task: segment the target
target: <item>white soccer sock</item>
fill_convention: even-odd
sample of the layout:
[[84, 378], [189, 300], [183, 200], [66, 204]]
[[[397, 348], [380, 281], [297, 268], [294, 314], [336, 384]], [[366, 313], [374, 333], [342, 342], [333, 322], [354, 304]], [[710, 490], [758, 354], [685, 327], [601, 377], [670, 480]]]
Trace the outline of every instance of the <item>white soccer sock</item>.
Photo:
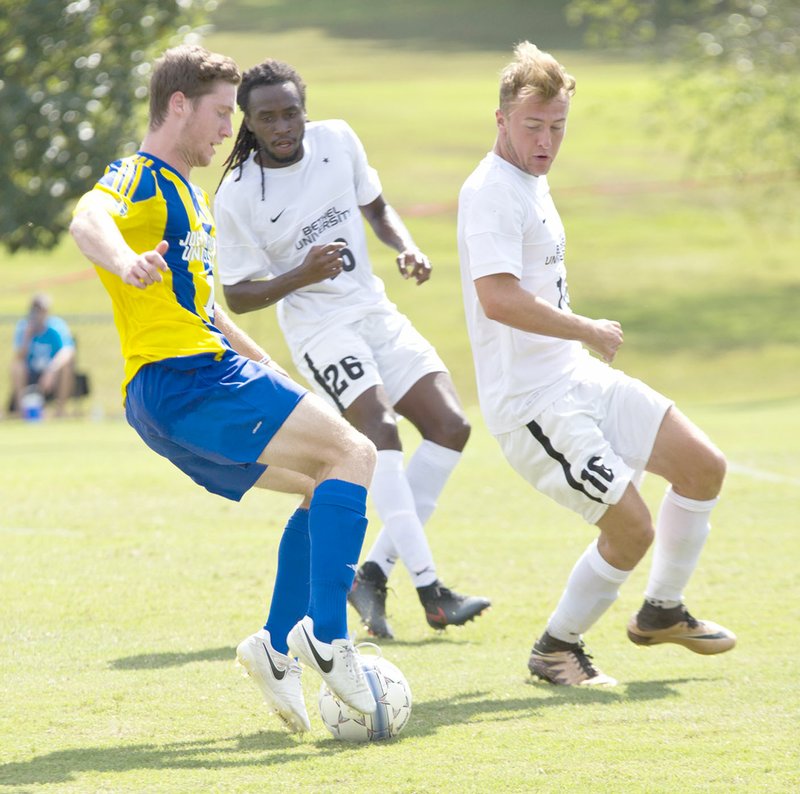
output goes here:
[[451, 474], [461, 459], [462, 453], [442, 446], [428, 440], [423, 440], [412, 456], [406, 469], [406, 475], [414, 497], [417, 515], [424, 526], [435, 510], [439, 496]]
[[377, 462], [370, 491], [375, 508], [384, 525], [367, 556], [367, 560], [376, 562], [388, 577], [394, 563], [388, 561], [400, 557], [410, 573], [414, 587], [429, 585], [436, 580], [436, 569], [423, 527], [417, 514], [413, 494], [404, 469], [403, 452], [394, 450], [380, 450], [377, 454]]
[[[406, 469], [406, 477], [411, 488], [417, 515], [422, 525], [426, 524], [435, 509], [438, 498], [451, 474], [461, 459], [462, 453], [442, 446], [428, 440], [423, 440], [411, 458]], [[381, 531], [369, 552], [367, 559], [377, 563], [388, 577], [392, 571], [398, 555], [389, 533]]]
[[712, 509], [718, 500], [699, 501], [680, 496], [669, 486], [662, 502], [656, 526], [653, 559], [649, 578], [645, 591], [645, 598], [666, 607], [676, 606], [682, 602], [684, 589], [696, 567], [702, 550], [710, 530], [709, 517]]
[[619, 588], [627, 579], [630, 572], [617, 569], [605, 561], [598, 550], [596, 539], [586, 549], [573, 568], [562, 596], [548, 622], [547, 631], [551, 636], [564, 642], [573, 643], [580, 641], [582, 635], [604, 614], [617, 598]]

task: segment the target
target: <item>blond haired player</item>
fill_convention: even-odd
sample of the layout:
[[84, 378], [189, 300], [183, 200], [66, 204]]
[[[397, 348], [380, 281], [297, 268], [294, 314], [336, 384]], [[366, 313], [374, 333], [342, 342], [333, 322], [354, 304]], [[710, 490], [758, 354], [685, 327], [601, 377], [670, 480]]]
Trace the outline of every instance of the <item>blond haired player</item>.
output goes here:
[[[624, 337], [619, 322], [586, 317], [571, 311], [567, 286], [564, 229], [552, 199], [547, 178], [565, 135], [575, 81], [553, 57], [524, 41], [502, 73], [495, 145], [463, 185], [459, 198], [458, 239], [464, 302], [483, 417], [513, 468], [533, 486], [598, 528], [598, 536], [577, 561], [545, 629], [534, 644], [528, 664], [531, 673], [554, 684], [587, 685], [616, 683], [596, 667], [584, 649], [583, 636], [615, 601], [619, 589], [654, 540], [655, 548], [643, 606], [628, 624], [628, 637], [637, 644], [678, 643], [700, 654], [720, 653], [734, 647], [735, 635], [719, 625], [692, 617], [683, 603], [683, 595], [709, 532], [709, 517], [720, 491], [726, 468], [724, 456], [666, 397], [610, 366]], [[655, 526], [634, 482], [642, 470], [663, 476], [669, 484]]]

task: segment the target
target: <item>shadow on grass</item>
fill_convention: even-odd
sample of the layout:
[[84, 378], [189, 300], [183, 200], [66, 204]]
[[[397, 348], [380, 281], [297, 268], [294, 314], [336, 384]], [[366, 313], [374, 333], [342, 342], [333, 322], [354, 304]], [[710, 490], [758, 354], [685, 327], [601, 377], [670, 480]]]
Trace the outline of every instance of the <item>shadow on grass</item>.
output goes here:
[[[0, 786], [25, 786], [72, 782], [85, 773], [123, 773], [131, 770], [188, 769], [218, 769], [269, 765], [303, 760], [304, 756], [288, 750], [297, 747], [301, 740], [283, 731], [261, 731], [251, 735], [214, 739], [189, 740], [162, 744], [123, 744], [116, 746], [96, 746], [67, 749], [37, 756], [29, 761], [10, 763], [0, 766]], [[325, 742], [321, 752], [316, 746], [310, 744], [308, 755], [318, 756], [344, 749], [341, 744]]]
[[404, 736], [422, 736], [434, 733], [440, 728], [448, 725], [466, 723], [488, 714], [495, 713], [494, 721], [504, 721], [532, 715], [545, 709], [565, 705], [614, 705], [627, 702], [656, 701], [680, 696], [678, 686], [698, 681], [709, 681], [709, 677], [635, 682], [611, 688], [603, 687], [559, 687], [531, 678], [524, 680], [531, 691], [532, 697], [509, 699], [491, 699], [486, 692], [465, 693], [456, 697], [443, 700], [414, 703], [411, 722]]
[[195, 662], [232, 661], [236, 655], [235, 648], [225, 646], [217, 648], [209, 649], [188, 653], [168, 652], [144, 654], [126, 657], [111, 661], [109, 665], [112, 669], [125, 670], [135, 670], [177, 667]]
[[707, 354], [762, 348], [775, 344], [800, 345], [800, 325], [797, 321], [797, 311], [800, 304], [800, 285], [784, 283], [771, 286], [721, 288], [716, 294], [700, 293], [694, 295], [678, 294], [670, 290], [648, 294], [647, 299], [639, 303], [633, 302], [598, 301], [593, 305], [587, 300], [585, 309], [589, 315], [613, 317], [621, 322], [627, 336], [634, 341], [638, 349], [656, 352], [674, 352], [690, 350]]
[[475, 49], [510, 51], [513, 43], [528, 37], [546, 49], [559, 48], [579, 49], [583, 47], [582, 30], [566, 23], [565, 8], [569, 0], [506, 0], [502, 3], [487, 3], [483, 0], [408, 0], [397, 4], [376, 3], [371, 0], [305, 0], [301, 3], [290, 0], [275, 0], [266, 4], [259, 0], [228, 0], [220, 4], [210, 20], [218, 30], [230, 32], [262, 30], [273, 34], [301, 29], [320, 29], [330, 36], [343, 39], [388, 40], [392, 46], [413, 50], [428, 49], [442, 50]]
[[[87, 772], [107, 774], [146, 769], [221, 769], [302, 762], [311, 757], [317, 759], [353, 749], [353, 745], [330, 738], [311, 741], [276, 730], [216, 739], [200, 739], [159, 744], [129, 744], [72, 748], [39, 755], [27, 761], [8, 763], [0, 766], [0, 786], [27, 786], [71, 782]], [[614, 705], [625, 702], [654, 701], [679, 696], [680, 685], [709, 678], [681, 678], [669, 680], [635, 682], [615, 689], [554, 687], [530, 682], [531, 696], [508, 699], [493, 698], [485, 691], [466, 692], [452, 698], [414, 703], [409, 727], [395, 742], [405, 738], [431, 735], [450, 725], [489, 719], [499, 722], [529, 717], [548, 708], [566, 705]]]
[[398, 648], [402, 647], [417, 648], [428, 646], [444, 644], [453, 645], [470, 645], [473, 641], [467, 636], [457, 637], [452, 633], [447, 634], [438, 632], [427, 637], [413, 640], [397, 639], [376, 639], [368, 636], [358, 637], [353, 641], [356, 646], [362, 643], [373, 643], [382, 649], [385, 648]]
[[[117, 670], [141, 670], [177, 667], [197, 662], [233, 661], [236, 657], [236, 651], [234, 647], [225, 646], [187, 653], [173, 652], [149, 653], [119, 658], [109, 662], [109, 668]], [[420, 647], [439, 644], [443, 642], [454, 645], [469, 644], [470, 640], [466, 637], [462, 638], [442, 633], [416, 640], [376, 640], [368, 636], [358, 637], [354, 640], [356, 645], [365, 642], [372, 642], [381, 647]]]

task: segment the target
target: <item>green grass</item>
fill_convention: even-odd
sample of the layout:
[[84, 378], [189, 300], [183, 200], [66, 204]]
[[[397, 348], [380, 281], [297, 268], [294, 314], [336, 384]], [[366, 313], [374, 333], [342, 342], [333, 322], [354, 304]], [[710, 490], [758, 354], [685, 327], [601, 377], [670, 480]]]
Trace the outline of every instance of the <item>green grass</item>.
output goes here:
[[[587, 790], [600, 792], [789, 791], [798, 786], [795, 733], [798, 698], [796, 621], [800, 585], [792, 562], [799, 549], [794, 525], [800, 469], [782, 440], [800, 433], [798, 400], [777, 404], [688, 406], [688, 410], [727, 450], [737, 466], [730, 475], [707, 548], [688, 595], [691, 605], [737, 630], [740, 646], [720, 658], [702, 658], [675, 647], [640, 649], [627, 642], [623, 625], [640, 600], [646, 565], [625, 585], [619, 601], [590, 634], [591, 648], [602, 667], [622, 681], [613, 691], [573, 691], [532, 684], [526, 673], [527, 650], [552, 608], [570, 567], [593, 534], [587, 526], [532, 492], [509, 470], [473, 412], [476, 432], [430, 526], [429, 537], [442, 574], [459, 589], [490, 595], [494, 608], [470, 626], [438, 635], [427, 628], [405, 572], [396, 572], [388, 606], [399, 641], [383, 644], [384, 653], [406, 673], [416, 698], [411, 720], [398, 741], [356, 749], [331, 740], [315, 715], [316, 679], [307, 673], [304, 682], [315, 728], [303, 740], [286, 735], [260, 704], [256, 689], [233, 669], [234, 646], [263, 620], [281, 526], [294, 500], [255, 492], [237, 506], [198, 490], [167, 463], [151, 454], [122, 422], [9, 425], [3, 428], [3, 449], [15, 462], [2, 482], [2, 666], [5, 680], [0, 735], [4, 736], [0, 784], [11, 791], [89, 792], [298, 790], [303, 791], [462, 791]], [[654, 478], [645, 481], [645, 497], [655, 508], [663, 486]]]
[[[46, 288], [79, 334], [80, 359], [95, 385], [83, 419], [35, 424], [0, 422], [0, 668], [3, 672], [3, 707], [0, 711], [0, 788], [13, 792], [388, 791], [785, 792], [800, 788], [796, 757], [799, 580], [796, 572], [800, 421], [800, 345], [796, 259], [800, 238], [799, 185], [767, 179], [695, 183], [683, 163], [659, 143], [649, 120], [661, 73], [568, 49], [574, 42], [510, 28], [506, 6], [497, 9], [495, 31], [475, 4], [472, 28], [418, 8], [416, 37], [354, 0], [341, 5], [239, 2], [224, 2], [210, 47], [234, 53], [245, 67], [270, 55], [294, 62], [308, 82], [311, 117], [343, 117], [359, 132], [382, 178], [386, 198], [398, 207], [436, 267], [433, 281], [419, 289], [395, 276], [391, 253], [371, 241], [375, 265], [394, 299], [447, 360], [476, 429], [430, 528], [429, 537], [443, 578], [459, 590], [490, 595], [494, 609], [469, 627], [436, 635], [425, 625], [406, 573], [397, 570], [389, 606], [398, 639], [383, 650], [406, 673], [416, 698], [410, 724], [395, 743], [355, 748], [331, 740], [315, 715], [316, 680], [304, 681], [315, 730], [303, 740], [288, 736], [262, 708], [255, 688], [233, 670], [234, 646], [263, 621], [281, 528], [295, 502], [280, 495], [254, 493], [236, 505], [206, 494], [151, 452], [119, 418], [120, 356], [106, 296], [69, 239], [54, 252], [4, 258], [1, 264], [0, 349], [9, 350], [12, 319], [24, 311], [32, 291]], [[573, 562], [594, 534], [584, 523], [534, 493], [510, 470], [480, 421], [463, 321], [455, 244], [455, 201], [461, 182], [492, 143], [496, 78], [519, 32], [556, 51], [579, 81], [568, 137], [550, 180], [567, 228], [572, 305], [579, 313], [620, 319], [627, 336], [617, 363], [675, 398], [727, 453], [732, 465], [706, 552], [687, 594], [691, 606], [736, 630], [741, 642], [732, 654], [703, 659], [676, 648], [638, 649], [625, 639], [623, 624], [640, 599], [648, 566], [634, 573], [617, 603], [588, 637], [599, 664], [622, 682], [609, 692], [568, 691], [532, 684], [526, 674], [527, 650], [551, 611]], [[241, 323], [285, 363], [288, 358], [272, 312], [243, 317]], [[664, 486], [654, 478], [645, 481], [645, 497], [655, 510]], [[219, 178], [221, 159], [198, 178], [212, 192]], [[7, 372], [1, 366], [0, 397], [7, 393]]]

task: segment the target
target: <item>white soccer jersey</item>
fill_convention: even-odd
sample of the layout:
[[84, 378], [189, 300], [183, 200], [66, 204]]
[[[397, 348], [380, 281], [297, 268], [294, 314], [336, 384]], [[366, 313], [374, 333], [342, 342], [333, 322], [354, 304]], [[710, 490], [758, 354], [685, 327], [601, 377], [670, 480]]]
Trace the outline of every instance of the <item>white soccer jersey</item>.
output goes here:
[[374, 201], [383, 191], [376, 171], [369, 166], [364, 148], [352, 129], [342, 120], [330, 120], [306, 124], [303, 159], [285, 168], [261, 169], [251, 156], [244, 164], [240, 175], [238, 167], [225, 178], [215, 198], [214, 211], [217, 225], [218, 271], [223, 286], [280, 275], [301, 265], [311, 246], [344, 240], [344, 269], [336, 278], [313, 284], [285, 296], [277, 305], [279, 323], [290, 347], [296, 351], [333, 322], [351, 322], [379, 303], [389, 304], [382, 281], [373, 274], [368, 256], [364, 224], [359, 207]]
[[477, 296], [473, 280], [493, 274], [510, 273], [517, 277], [524, 289], [565, 310], [569, 310], [565, 262], [565, 235], [563, 226], [550, 194], [547, 178], [531, 176], [490, 152], [465, 182], [459, 196], [458, 225], [458, 244], [466, 318], [472, 349], [481, 409], [488, 428], [494, 434], [509, 432], [528, 423], [540, 410], [569, 389], [577, 376], [576, 368], [591, 358], [579, 342], [525, 332], [486, 318]]

